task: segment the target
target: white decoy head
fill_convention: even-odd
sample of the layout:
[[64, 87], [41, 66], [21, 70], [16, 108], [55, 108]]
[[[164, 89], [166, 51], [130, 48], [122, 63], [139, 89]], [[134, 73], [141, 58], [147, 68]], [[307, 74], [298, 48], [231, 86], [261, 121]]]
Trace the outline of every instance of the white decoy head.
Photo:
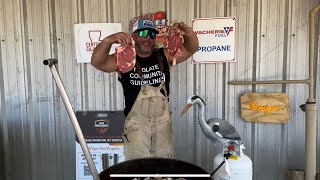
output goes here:
[[180, 115], [180, 117], [191, 107], [195, 104], [199, 104], [197, 105], [203, 107], [205, 104], [204, 100], [200, 97], [196, 95], [192, 95], [194, 96], [190, 96], [187, 100], [187, 103], [182, 111]]
[[223, 119], [213, 118], [206, 120], [205, 121], [204, 114], [204, 109], [205, 103], [202, 98], [196, 95], [192, 95], [194, 96], [189, 97], [186, 105], [182, 111], [180, 117], [193, 105], [196, 104], [198, 105], [200, 111], [200, 115], [198, 121], [201, 128], [206, 137], [215, 143], [217, 140], [222, 143], [234, 142], [238, 144], [240, 144], [241, 139], [238, 133], [233, 126]]

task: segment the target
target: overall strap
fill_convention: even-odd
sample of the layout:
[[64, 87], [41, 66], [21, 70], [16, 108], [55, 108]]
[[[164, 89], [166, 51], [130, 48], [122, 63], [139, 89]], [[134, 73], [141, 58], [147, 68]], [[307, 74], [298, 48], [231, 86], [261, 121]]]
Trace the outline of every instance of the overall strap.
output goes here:
[[162, 91], [165, 93], [165, 97], [168, 98], [167, 89], [166, 91], [165, 83], [163, 80], [160, 85], [156, 88], [158, 88], [158, 91], [164, 90]]

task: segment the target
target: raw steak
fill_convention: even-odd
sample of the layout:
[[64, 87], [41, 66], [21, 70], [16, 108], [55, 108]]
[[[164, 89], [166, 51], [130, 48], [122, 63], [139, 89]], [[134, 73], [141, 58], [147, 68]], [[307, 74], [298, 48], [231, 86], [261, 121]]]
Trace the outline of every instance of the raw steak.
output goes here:
[[130, 72], [128, 71], [132, 70], [135, 65], [136, 61], [136, 54], [135, 47], [135, 43], [133, 39], [131, 39], [131, 43], [125, 48], [122, 46], [120, 46], [116, 47], [116, 61], [118, 70], [123, 73]]
[[178, 28], [174, 27], [175, 28], [171, 28], [169, 32], [168, 45], [168, 49], [169, 55], [173, 57], [173, 67], [176, 63], [176, 59], [182, 55], [182, 36], [180, 30]]

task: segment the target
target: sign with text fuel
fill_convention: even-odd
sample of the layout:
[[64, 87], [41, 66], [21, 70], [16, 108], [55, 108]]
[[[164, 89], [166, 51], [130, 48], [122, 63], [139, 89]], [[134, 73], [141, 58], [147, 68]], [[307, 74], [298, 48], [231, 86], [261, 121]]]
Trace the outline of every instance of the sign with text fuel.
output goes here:
[[241, 117], [247, 121], [254, 122], [262, 122], [281, 123], [285, 123], [289, 120], [290, 109], [289, 98], [287, 94], [283, 93], [245, 93], [241, 98]]
[[235, 27], [236, 17], [222, 17], [220, 18], [203, 18], [193, 19], [192, 24], [193, 30], [197, 36], [199, 41], [199, 47], [197, 51], [193, 56], [193, 63], [206, 63], [229, 62], [235, 62], [235, 31], [236, 31]]

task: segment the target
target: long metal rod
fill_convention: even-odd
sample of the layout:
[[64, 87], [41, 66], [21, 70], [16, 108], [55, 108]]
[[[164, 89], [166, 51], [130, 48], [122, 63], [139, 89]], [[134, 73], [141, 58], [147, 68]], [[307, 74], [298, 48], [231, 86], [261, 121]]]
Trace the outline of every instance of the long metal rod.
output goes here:
[[309, 88], [309, 99], [314, 99], [314, 63], [315, 61], [314, 56], [314, 52], [315, 34], [315, 24], [314, 20], [316, 12], [319, 11], [320, 7], [320, 3], [310, 11], [309, 16], [309, 81], [310, 79]]
[[305, 106], [306, 114], [305, 137], [305, 180], [315, 180], [316, 178], [316, 166], [317, 156], [316, 152], [317, 144], [317, 107], [316, 103], [308, 103]]
[[73, 126], [77, 136], [79, 140], [79, 142], [83, 151], [88, 164], [90, 170], [93, 176], [94, 180], [100, 180], [97, 170], [95, 166], [89, 150], [84, 137], [77, 119], [75, 115], [69, 99], [66, 92], [60, 77], [56, 68], [55, 65], [58, 61], [55, 59], [50, 59], [42, 61], [44, 64], [49, 66], [60, 93], [68, 113]]
[[233, 85], [259, 84], [281, 84], [286, 83], [284, 84], [297, 83], [304, 83], [308, 84], [309, 90], [309, 95], [305, 107], [306, 112], [305, 117], [306, 121], [305, 132], [305, 180], [316, 180], [316, 162], [317, 156], [316, 152], [317, 138], [317, 105], [314, 96], [314, 65], [315, 61], [314, 57], [315, 29], [315, 25], [314, 18], [315, 20], [315, 15], [320, 9], [320, 2], [316, 7], [311, 10], [309, 14], [309, 75], [308, 79], [304, 80], [285, 80], [263, 81], [229, 81], [228, 84]]
[[317, 144], [317, 106], [315, 102], [314, 93], [314, 68], [315, 60], [314, 55], [315, 33], [315, 20], [314, 22], [316, 12], [318, 12], [320, 8], [320, 2], [316, 7], [311, 10], [309, 14], [309, 81], [310, 79], [309, 86], [309, 98], [306, 104], [306, 123], [305, 130], [306, 138], [305, 147], [306, 145], [305, 154], [305, 180], [316, 180], [316, 164], [317, 156], [316, 152]]

